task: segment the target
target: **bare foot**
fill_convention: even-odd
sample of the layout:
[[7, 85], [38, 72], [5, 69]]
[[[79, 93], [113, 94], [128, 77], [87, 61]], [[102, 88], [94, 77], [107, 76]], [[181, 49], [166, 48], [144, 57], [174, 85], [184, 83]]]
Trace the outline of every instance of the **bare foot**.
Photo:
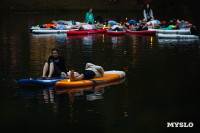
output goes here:
[[75, 81], [76, 80], [74, 74], [74, 70], [71, 70], [70, 76], [70, 80], [73, 81]]

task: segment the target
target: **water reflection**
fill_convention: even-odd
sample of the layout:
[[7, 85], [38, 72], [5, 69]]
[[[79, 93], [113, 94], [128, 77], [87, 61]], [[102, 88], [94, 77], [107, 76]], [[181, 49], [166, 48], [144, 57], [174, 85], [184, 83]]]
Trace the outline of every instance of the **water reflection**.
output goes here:
[[158, 39], [158, 41], [159, 47], [172, 46], [187, 46], [196, 45], [200, 43], [200, 40], [198, 39]]
[[102, 95], [104, 92], [104, 88], [108, 86], [121, 84], [121, 83], [125, 82], [125, 78], [118, 80], [109, 83], [93, 86], [84, 87], [74, 88], [58, 88], [54, 86], [44, 87], [45, 86], [33, 85], [25, 85], [19, 86], [18, 91], [18, 95], [26, 99], [31, 99], [38, 98], [43, 101], [40, 102], [49, 103], [55, 103], [57, 100], [58, 102], [59, 97], [55, 95], [60, 95], [65, 93], [69, 94], [69, 101], [73, 103], [75, 101], [75, 97], [84, 96], [85, 94], [86, 100], [91, 101], [99, 99], [103, 99]]
[[19, 42], [20, 36], [17, 35], [17, 33], [12, 33], [5, 30], [4, 32], [4, 29], [0, 35], [0, 47], [2, 51], [1, 58], [1, 63], [3, 63], [2, 67], [3, 71], [8, 71], [8, 70], [12, 72], [16, 72], [16, 69], [20, 68], [18, 66], [20, 65], [19, 58], [21, 58], [21, 54], [17, 54], [20, 53], [22, 53], [22, 49], [19, 49], [22, 42], [20, 40]]
[[55, 87], [53, 86], [54, 87], [50, 87], [46, 89], [43, 89], [43, 94], [45, 103], [55, 103]]
[[86, 100], [91, 101], [93, 101], [99, 99], [103, 99], [102, 93], [103, 95], [104, 91], [104, 88], [108, 86], [120, 84], [124, 82], [125, 80], [125, 78], [118, 80], [108, 83], [100, 85], [94, 86], [85, 87], [75, 88], [56, 88], [56, 94], [60, 94], [67, 93], [69, 94], [69, 98], [70, 102], [74, 103], [73, 102], [75, 101], [75, 97], [77, 97], [84, 96], [85, 94]]
[[[81, 35], [75, 36], [71, 36], [64, 34], [31, 34], [30, 37], [30, 64], [31, 72], [38, 76], [41, 76], [41, 71], [44, 63], [48, 58], [51, 54], [51, 49], [55, 47], [59, 48], [60, 50], [61, 55], [66, 59], [68, 69], [69, 68], [76, 68], [80, 69], [80, 66], [84, 66], [86, 62], [94, 62], [98, 61], [101, 65], [105, 66], [109, 66], [111, 67], [106, 70], [112, 70], [111, 66], [117, 66], [115, 65], [121, 62], [120, 57], [123, 61], [123, 56], [127, 56], [128, 52], [127, 45], [124, 45], [124, 41], [125, 42], [127, 38], [124, 36], [112, 36], [104, 34]], [[109, 63], [109, 65], [104, 64]], [[110, 64], [109, 62], [113, 62]], [[120, 70], [119, 67], [118, 70]]]

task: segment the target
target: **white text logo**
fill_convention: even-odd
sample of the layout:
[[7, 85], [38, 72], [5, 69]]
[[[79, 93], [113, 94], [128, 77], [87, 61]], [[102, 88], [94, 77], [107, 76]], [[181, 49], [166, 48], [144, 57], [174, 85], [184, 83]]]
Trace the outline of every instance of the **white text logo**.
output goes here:
[[188, 122], [167, 122], [167, 127], [190, 127], [190, 128], [194, 126], [195, 125], [191, 122], [187, 123]]

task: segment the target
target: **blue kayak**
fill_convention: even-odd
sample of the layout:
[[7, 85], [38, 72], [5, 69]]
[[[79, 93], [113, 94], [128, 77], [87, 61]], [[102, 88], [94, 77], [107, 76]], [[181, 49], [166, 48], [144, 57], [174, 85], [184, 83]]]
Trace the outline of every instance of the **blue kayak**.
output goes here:
[[18, 84], [32, 84], [45, 85], [49, 85], [47, 86], [51, 85], [55, 85], [55, 83], [64, 79], [69, 78], [69, 77], [62, 78], [60, 77], [56, 78], [52, 77], [53, 78], [44, 78], [30, 79], [22, 79], [18, 81]]

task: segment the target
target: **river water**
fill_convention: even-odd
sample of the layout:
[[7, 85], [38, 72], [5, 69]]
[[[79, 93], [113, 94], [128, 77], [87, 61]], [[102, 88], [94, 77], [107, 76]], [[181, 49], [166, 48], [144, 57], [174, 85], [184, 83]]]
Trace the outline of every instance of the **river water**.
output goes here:
[[[200, 44], [199, 40], [179, 40], [159, 39], [155, 36], [145, 36], [129, 34], [118, 36], [112, 36], [105, 34], [86, 35], [76, 36], [68, 36], [65, 34], [33, 34], [29, 33], [29, 28], [34, 25], [46, 23], [52, 20], [65, 19], [71, 19], [81, 21], [85, 17], [76, 13], [72, 14], [11, 14], [2, 16], [0, 28], [0, 44], [1, 54], [0, 59], [1, 63], [0, 70], [0, 126], [3, 131], [10, 132], [24, 131], [29, 132], [50, 132], [71, 131], [79, 133], [84, 132], [115, 133], [152, 132], [171, 132], [176, 128], [167, 128], [167, 122], [193, 122], [194, 128], [183, 128], [175, 129], [178, 131], [186, 131], [191, 132], [199, 123], [198, 94], [200, 74]], [[86, 63], [89, 62], [103, 66], [105, 70], [120, 70], [126, 72], [126, 78], [106, 86], [97, 86], [96, 88], [59, 89], [52, 86], [47, 88], [39, 86], [18, 86], [17, 81], [23, 78], [33, 78], [41, 76], [44, 63], [50, 55], [51, 48], [58, 48], [61, 55], [65, 58], [68, 69], [83, 69]], [[126, 14], [129, 19], [132, 14]], [[121, 17], [114, 14], [119, 18]]]

